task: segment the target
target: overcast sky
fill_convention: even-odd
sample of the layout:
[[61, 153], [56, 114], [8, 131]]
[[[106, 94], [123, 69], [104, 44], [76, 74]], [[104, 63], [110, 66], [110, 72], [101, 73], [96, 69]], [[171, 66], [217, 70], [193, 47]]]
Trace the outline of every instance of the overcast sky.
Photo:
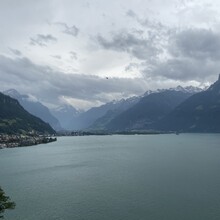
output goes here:
[[13, 88], [24, 94], [30, 94], [49, 106], [54, 106], [69, 102], [78, 109], [87, 109], [115, 99], [125, 98], [135, 95], [139, 95], [150, 89], [166, 88], [181, 85], [205, 86], [215, 81], [220, 71], [220, 1], [213, 0], [110, 0], [0, 0], [0, 69], [1, 91]]

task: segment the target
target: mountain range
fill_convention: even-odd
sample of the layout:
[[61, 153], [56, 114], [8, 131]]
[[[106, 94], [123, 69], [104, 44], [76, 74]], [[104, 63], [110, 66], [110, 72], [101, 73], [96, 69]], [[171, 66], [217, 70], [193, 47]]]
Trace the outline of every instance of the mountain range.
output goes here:
[[[200, 132], [209, 133], [220, 132], [220, 75], [218, 80], [207, 89], [203, 91], [198, 89], [177, 87], [176, 89], [161, 90], [153, 92], [151, 91], [146, 92], [144, 96], [133, 106], [125, 111], [122, 112], [110, 120], [106, 120], [107, 115], [97, 120], [100, 125], [101, 121], [103, 130], [112, 132], [129, 131], [139, 130], [144, 131], [171, 132]], [[96, 128], [95, 126], [91, 126], [92, 130]], [[97, 122], [94, 123], [96, 126]]]
[[[113, 118], [121, 112], [126, 110], [134, 105], [139, 101], [140, 97], [132, 97], [128, 99], [124, 99], [117, 101], [113, 101], [105, 104], [98, 107], [94, 107], [85, 112], [82, 113], [72, 119], [69, 124], [69, 130], [83, 130], [88, 128], [94, 124], [95, 122], [97, 123], [99, 122], [95, 121], [107, 114], [108, 115], [108, 119], [109, 121], [109, 117]], [[103, 129], [100, 126], [99, 129]]]
[[153, 125], [153, 129], [158, 130], [166, 131], [189, 132], [220, 132], [220, 74], [218, 80], [207, 89], [208, 90], [193, 95], [179, 105], [165, 117], [157, 122]]
[[142, 98], [137, 104], [113, 118], [106, 126], [107, 130], [115, 131], [119, 130], [126, 130], [141, 129], [150, 127], [153, 123], [162, 118], [178, 105], [190, 96], [192, 94], [178, 91], [164, 91], [157, 93], [153, 93], [149, 95]]
[[194, 94], [203, 90], [195, 87], [188, 87], [184, 88], [179, 86], [175, 88], [165, 89], [161, 89], [153, 91], [147, 91], [143, 96], [138, 99], [136, 103], [128, 108], [121, 111], [116, 111], [116, 114], [112, 114], [112, 112], [108, 112], [103, 116], [94, 122], [92, 126], [88, 129], [97, 130], [101, 129], [109, 131], [124, 131], [136, 129], [150, 129], [150, 125], [151, 125], [166, 115], [182, 102], [189, 97]]
[[55, 130], [70, 130], [103, 131], [112, 132], [127, 131], [142, 130], [146, 131], [177, 132], [220, 132], [220, 78], [219, 76], [219, 80], [205, 90], [193, 86], [183, 87], [179, 86], [175, 88], [165, 89], [161, 89], [153, 91], [147, 91], [141, 96], [134, 97], [110, 102], [98, 107], [94, 107], [85, 112], [81, 112], [77, 110], [72, 106], [67, 104], [50, 110], [37, 100], [33, 100], [31, 96], [19, 94], [16, 90], [9, 90], [4, 93], [17, 99], [24, 108], [32, 114], [49, 123]]

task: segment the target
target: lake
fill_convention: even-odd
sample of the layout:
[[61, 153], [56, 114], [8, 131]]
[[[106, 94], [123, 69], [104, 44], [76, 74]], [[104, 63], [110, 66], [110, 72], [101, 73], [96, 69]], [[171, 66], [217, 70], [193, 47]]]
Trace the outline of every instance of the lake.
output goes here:
[[107, 136], [60, 137], [57, 142], [48, 144], [21, 148], [7, 149], [0, 150], [0, 184], [6, 193], [17, 205], [15, 210], [5, 212], [5, 220], [198, 220], [209, 220], [220, 219], [220, 134], [182, 134], [178, 135], [170, 134], [168, 135], [135, 135], [125, 136], [121, 135]]

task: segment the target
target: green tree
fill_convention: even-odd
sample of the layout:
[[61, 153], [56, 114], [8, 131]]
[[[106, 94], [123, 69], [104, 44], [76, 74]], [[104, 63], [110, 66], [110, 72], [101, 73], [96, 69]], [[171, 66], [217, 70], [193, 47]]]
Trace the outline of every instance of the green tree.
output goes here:
[[16, 204], [15, 203], [11, 201], [9, 197], [5, 195], [5, 193], [0, 186], [0, 218], [4, 218], [3, 213], [6, 211], [4, 210], [10, 209], [14, 209]]

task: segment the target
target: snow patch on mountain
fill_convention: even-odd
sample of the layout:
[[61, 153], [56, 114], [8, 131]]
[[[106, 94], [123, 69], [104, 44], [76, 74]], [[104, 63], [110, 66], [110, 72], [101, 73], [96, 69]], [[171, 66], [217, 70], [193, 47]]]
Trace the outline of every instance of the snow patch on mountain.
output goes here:
[[201, 88], [193, 86], [189, 86], [183, 87], [179, 85], [179, 86], [173, 88], [165, 89], [149, 90], [145, 92], [143, 96], [147, 96], [153, 93], [158, 93], [166, 91], [180, 91], [185, 93], [189, 93], [193, 94], [201, 92], [206, 90], [206, 88]]

